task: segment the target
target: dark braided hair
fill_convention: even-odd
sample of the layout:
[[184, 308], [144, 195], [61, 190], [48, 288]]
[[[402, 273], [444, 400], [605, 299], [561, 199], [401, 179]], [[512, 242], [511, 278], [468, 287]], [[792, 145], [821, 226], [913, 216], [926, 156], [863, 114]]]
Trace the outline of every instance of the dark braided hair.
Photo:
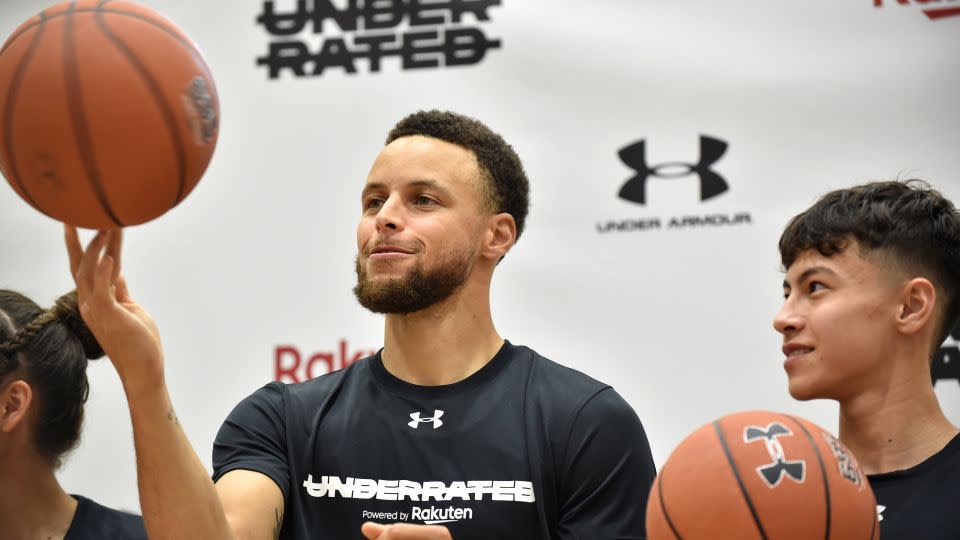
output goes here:
[[33, 388], [39, 410], [34, 431], [36, 449], [56, 467], [61, 464], [63, 456], [75, 447], [79, 441], [83, 417], [83, 406], [87, 399], [89, 389], [86, 371], [88, 359], [102, 358], [104, 352], [80, 316], [75, 290], [60, 297], [52, 308], [45, 310], [23, 295], [14, 291], [0, 290], [0, 384], [5, 384], [11, 375], [24, 378]]

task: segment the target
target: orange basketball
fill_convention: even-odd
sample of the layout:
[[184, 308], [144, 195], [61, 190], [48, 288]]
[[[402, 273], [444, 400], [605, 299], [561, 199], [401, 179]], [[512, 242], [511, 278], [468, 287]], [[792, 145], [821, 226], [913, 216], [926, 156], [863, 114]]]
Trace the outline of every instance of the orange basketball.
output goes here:
[[854, 456], [829, 432], [806, 420], [783, 414], [764, 411], [749, 411], [726, 416], [695, 431], [676, 448], [662, 468], [652, 488], [647, 505], [647, 532], [649, 540], [763, 539], [774, 540], [876, 540], [880, 536], [874, 495]]
[[87, 228], [110, 228], [138, 224], [156, 218], [181, 202], [194, 188], [209, 164], [218, 137], [219, 105], [212, 77], [199, 51], [182, 30], [156, 12], [128, 1], [81, 0], [55, 5], [23, 23], [0, 48], [0, 170], [17, 193], [32, 206], [56, 220]]

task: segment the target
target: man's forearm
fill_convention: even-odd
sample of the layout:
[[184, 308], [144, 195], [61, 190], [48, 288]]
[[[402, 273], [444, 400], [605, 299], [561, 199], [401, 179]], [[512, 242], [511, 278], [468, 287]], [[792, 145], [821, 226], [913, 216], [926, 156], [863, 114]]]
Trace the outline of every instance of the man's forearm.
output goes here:
[[189, 538], [198, 538], [214, 540], [234, 540], [235, 536], [230, 529], [222, 504], [211, 479], [180, 425], [165, 386], [161, 383], [155, 391], [132, 397], [128, 396], [134, 435], [141, 509], [149, 536], [153, 540], [181, 540]]

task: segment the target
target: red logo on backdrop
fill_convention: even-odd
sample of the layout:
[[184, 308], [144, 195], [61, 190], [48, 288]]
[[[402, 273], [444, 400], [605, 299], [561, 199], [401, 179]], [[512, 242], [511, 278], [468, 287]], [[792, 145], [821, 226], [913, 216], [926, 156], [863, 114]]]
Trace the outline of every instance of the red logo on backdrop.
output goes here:
[[341, 339], [336, 350], [324, 350], [313, 352], [306, 352], [294, 345], [279, 345], [275, 347], [274, 355], [275, 381], [294, 383], [309, 380], [318, 376], [344, 368], [368, 356], [375, 354], [377, 350], [365, 349], [352, 350], [347, 340]]
[[[874, 7], [880, 8], [895, 4], [900, 5], [917, 5], [924, 6], [922, 10], [929, 19], [934, 20], [956, 16], [960, 16], [960, 5], [956, 5], [960, 0], [874, 0]], [[955, 4], [952, 6], [944, 6], [941, 4]]]

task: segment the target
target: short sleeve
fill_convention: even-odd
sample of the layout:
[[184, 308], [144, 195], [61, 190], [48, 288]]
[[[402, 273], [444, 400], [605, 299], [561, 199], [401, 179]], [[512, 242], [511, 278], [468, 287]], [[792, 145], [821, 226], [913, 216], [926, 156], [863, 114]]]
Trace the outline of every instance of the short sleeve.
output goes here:
[[585, 403], [575, 418], [564, 456], [564, 465], [560, 482], [560, 509], [559, 538], [566, 540], [593, 538], [626, 540], [645, 539], [645, 515], [647, 498], [656, 473], [648, 440], [638, 416], [620, 395], [609, 387], [596, 394]]
[[239, 403], [228, 416], [218, 432], [213, 447], [213, 482], [217, 481], [228, 472], [239, 469], [255, 471], [266, 475], [276, 483], [283, 493], [285, 500], [289, 497], [290, 475], [287, 453], [284, 406], [284, 395], [282, 383], [270, 383], [252, 394]]

